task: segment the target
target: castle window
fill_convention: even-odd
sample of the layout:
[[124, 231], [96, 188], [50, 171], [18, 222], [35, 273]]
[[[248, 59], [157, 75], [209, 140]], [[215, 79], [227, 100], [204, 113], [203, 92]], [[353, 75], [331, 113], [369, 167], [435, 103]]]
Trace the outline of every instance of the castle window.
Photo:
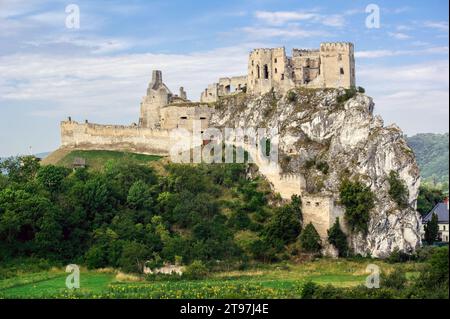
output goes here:
[[310, 206], [311, 204], [310, 200], [309, 202], [308, 200], [306, 203], [307, 206]]
[[265, 65], [264, 66], [264, 79], [268, 79], [269, 77], [269, 73], [267, 64]]
[[285, 73], [281, 74], [281, 80], [284, 80], [284, 74]]
[[276, 67], [274, 71], [275, 71], [276, 74], [277, 72], [277, 68]]
[[185, 116], [179, 118], [182, 120], [187, 120], [187, 117]]
[[277, 58], [275, 58], [274, 61], [274, 63], [277, 63]]
[[260, 76], [260, 67], [261, 66], [257, 65], [257, 77], [259, 80]]
[[295, 79], [295, 72], [292, 72], [292, 78]]
[[206, 117], [200, 117], [200, 120], [206, 120]]
[[321, 203], [317, 202], [315, 204], [316, 207], [320, 206], [320, 204]]
[[340, 74], [343, 75], [344, 73], [344, 69], [342, 68], [340, 68]]
[[252, 60], [251, 65], [254, 66], [254, 60]]

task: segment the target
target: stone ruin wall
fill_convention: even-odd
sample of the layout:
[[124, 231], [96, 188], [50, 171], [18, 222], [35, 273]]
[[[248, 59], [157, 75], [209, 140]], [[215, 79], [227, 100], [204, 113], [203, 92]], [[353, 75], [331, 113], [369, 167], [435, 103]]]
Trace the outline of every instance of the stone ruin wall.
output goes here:
[[107, 125], [84, 123], [79, 123], [75, 121], [63, 121], [61, 124], [61, 143], [62, 147], [86, 150], [109, 150], [124, 151], [156, 155], [168, 155], [170, 147], [173, 143], [170, 138], [169, 130], [161, 130], [146, 128], [135, 126]]

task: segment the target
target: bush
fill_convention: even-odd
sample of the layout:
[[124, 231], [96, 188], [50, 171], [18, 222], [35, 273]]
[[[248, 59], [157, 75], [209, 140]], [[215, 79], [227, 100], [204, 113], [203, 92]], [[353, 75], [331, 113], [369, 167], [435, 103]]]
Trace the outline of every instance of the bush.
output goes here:
[[370, 188], [357, 181], [353, 182], [346, 180], [342, 182], [340, 189], [340, 199], [341, 203], [345, 208], [345, 218], [352, 231], [367, 233], [370, 216], [370, 211], [374, 206], [374, 195], [370, 189]]
[[388, 180], [390, 185], [389, 192], [388, 192], [391, 198], [396, 202], [399, 207], [400, 208], [404, 208], [408, 207], [408, 200], [409, 194], [408, 190], [404, 181], [400, 179], [398, 172], [392, 171], [390, 171]]
[[357, 89], [358, 93], [365, 93], [365, 89], [363, 87], [359, 86], [358, 87]]
[[317, 284], [311, 281], [307, 281], [303, 286], [301, 292], [300, 298], [303, 299], [313, 299], [314, 295], [318, 288]]
[[287, 101], [292, 103], [297, 101], [297, 96], [296, 92], [295, 92], [291, 90], [291, 91], [288, 92], [286, 96]]
[[320, 237], [312, 223], [309, 223], [304, 229], [301, 234], [300, 237], [300, 244], [302, 249], [306, 252], [312, 253], [316, 253], [320, 251], [321, 247], [321, 242]]
[[391, 253], [387, 259], [387, 262], [392, 263], [399, 263], [408, 261], [412, 259], [412, 257], [411, 255], [399, 250], [398, 248], [395, 248], [392, 253]]
[[328, 233], [328, 242], [334, 246], [338, 251], [339, 255], [339, 257], [344, 257], [348, 255], [348, 247], [347, 238], [344, 232], [341, 230], [339, 222], [339, 218], [336, 218], [336, 220], [333, 226], [327, 231]]
[[381, 277], [381, 282], [380, 284], [384, 287], [400, 290], [405, 288], [407, 282], [407, 278], [406, 277], [405, 272], [399, 269], [396, 269], [388, 275], [385, 276], [385, 278]]
[[438, 218], [437, 216], [434, 212], [431, 218], [424, 227], [425, 231], [425, 240], [428, 244], [432, 244], [438, 239], [439, 229]]
[[338, 96], [337, 98], [337, 102], [340, 103], [346, 102], [348, 100], [352, 98], [356, 95], [357, 91], [355, 87], [351, 87], [350, 89], [345, 89], [345, 90], [344, 94]]
[[194, 260], [189, 266], [187, 266], [183, 274], [186, 278], [191, 279], [202, 279], [206, 277], [209, 273], [209, 271], [202, 261], [198, 260]]

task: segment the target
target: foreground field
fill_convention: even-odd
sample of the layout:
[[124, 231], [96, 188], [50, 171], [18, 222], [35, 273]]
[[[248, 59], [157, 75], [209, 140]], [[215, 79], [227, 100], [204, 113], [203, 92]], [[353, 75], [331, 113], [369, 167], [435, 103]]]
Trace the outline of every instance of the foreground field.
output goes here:
[[[304, 283], [310, 281], [321, 285], [331, 284], [336, 287], [352, 287], [364, 284], [366, 277], [370, 274], [365, 271], [369, 261], [339, 261], [323, 259], [317, 261], [300, 264], [285, 264], [262, 266], [249, 270], [216, 273], [203, 280], [166, 279], [150, 280], [135, 276], [118, 274], [113, 270], [90, 271], [82, 269], [80, 275], [80, 289], [71, 291], [65, 287], [66, 273], [61, 269], [53, 269], [47, 272], [22, 275], [0, 281], [0, 298], [151, 298], [155, 299], [178, 298], [300, 298]], [[406, 271], [408, 277], [414, 277], [421, 265], [417, 263], [409, 263], [392, 265], [376, 261], [382, 272], [389, 273], [395, 268], [400, 268]]]

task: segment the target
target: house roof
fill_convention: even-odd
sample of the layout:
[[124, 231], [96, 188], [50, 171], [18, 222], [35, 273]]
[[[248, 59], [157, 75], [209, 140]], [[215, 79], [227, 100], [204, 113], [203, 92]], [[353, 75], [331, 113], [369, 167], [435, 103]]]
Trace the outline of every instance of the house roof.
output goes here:
[[439, 203], [423, 218], [423, 222], [427, 222], [431, 219], [433, 214], [436, 214], [440, 223], [448, 223], [449, 221], [449, 210], [447, 204], [443, 202], [440, 203]]

